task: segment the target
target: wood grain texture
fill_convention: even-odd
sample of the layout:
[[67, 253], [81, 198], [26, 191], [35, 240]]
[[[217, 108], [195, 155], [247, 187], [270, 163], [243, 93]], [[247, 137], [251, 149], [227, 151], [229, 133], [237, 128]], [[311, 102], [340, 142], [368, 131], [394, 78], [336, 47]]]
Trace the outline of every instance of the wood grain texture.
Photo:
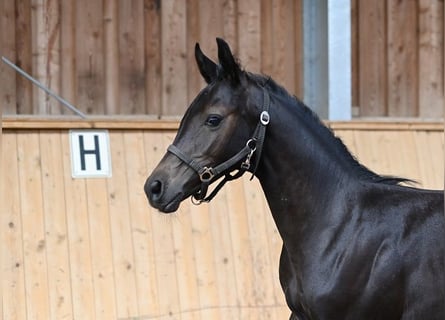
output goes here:
[[[15, 12], [14, 8], [15, 0], [5, 0], [0, 3], [0, 44], [3, 56], [13, 61], [16, 57], [16, 41]], [[2, 62], [0, 65], [0, 103], [2, 106], [2, 114], [12, 114], [16, 113], [16, 73]]]
[[2, 310], [3, 318], [20, 319], [27, 319], [27, 303], [26, 298], [24, 254], [23, 249], [23, 231], [21, 209], [21, 195], [19, 173], [17, 142], [17, 137], [15, 133], [11, 132], [2, 135], [2, 170], [1, 203], [1, 214], [2, 232], [1, 236], [2, 242], [1, 258], [2, 272]]
[[[125, 127], [109, 129], [113, 170], [112, 178], [75, 179], [71, 177], [69, 138], [67, 128], [3, 128], [2, 176], [4, 180], [0, 209], [5, 230], [0, 237], [6, 245], [1, 251], [4, 280], [2, 313], [4, 319], [59, 319], [66, 315], [81, 319], [179, 319], [286, 319], [289, 315], [278, 279], [278, 264], [282, 243], [258, 181], [250, 181], [248, 176], [227, 184], [212, 202], [196, 207], [186, 200], [175, 215], [164, 215], [149, 207], [143, 189], [144, 181], [164, 154], [175, 135], [175, 128], [133, 128], [128, 122]], [[422, 188], [443, 189], [444, 166], [444, 147], [443, 126], [414, 123], [352, 123], [329, 123], [335, 133], [364, 165], [381, 174], [399, 175], [416, 180]]]
[[[247, 70], [270, 75], [291, 93], [303, 98], [303, 54], [304, 40], [302, 34], [303, 0], [260, 0], [170, 1], [148, 0], [120, 1], [3, 0], [1, 14], [1, 40], [2, 54], [86, 113], [92, 115], [151, 115], [158, 118], [183, 115], [186, 107], [204, 85], [194, 62], [194, 44], [199, 41], [210, 57], [216, 58], [215, 37], [224, 37]], [[354, 116], [369, 117], [404, 117], [437, 118], [443, 115], [444, 4], [442, 0], [390, 0], [362, 1], [352, 0], [352, 90]], [[0, 96], [5, 114], [71, 114], [71, 112], [5, 65], [0, 63]]]
[[444, 63], [444, 18], [443, 14], [444, 10], [444, 1], [431, 1], [419, 0], [419, 95], [419, 115], [424, 118], [438, 118], [443, 117], [444, 93], [443, 87]]
[[358, 5], [358, 25], [355, 26], [358, 30], [358, 42], [356, 43], [358, 52], [358, 70], [353, 74], [358, 75], [357, 79], [358, 83], [353, 89], [359, 90], [359, 104], [361, 116], [387, 116], [387, 55], [386, 44], [387, 40], [386, 25], [386, 8], [384, 3], [380, 1], [360, 1]]
[[417, 116], [418, 112], [418, 92], [417, 88], [418, 84], [418, 62], [417, 39], [418, 18], [416, 9], [417, 5], [415, 1], [387, 0], [388, 40], [388, 116]]

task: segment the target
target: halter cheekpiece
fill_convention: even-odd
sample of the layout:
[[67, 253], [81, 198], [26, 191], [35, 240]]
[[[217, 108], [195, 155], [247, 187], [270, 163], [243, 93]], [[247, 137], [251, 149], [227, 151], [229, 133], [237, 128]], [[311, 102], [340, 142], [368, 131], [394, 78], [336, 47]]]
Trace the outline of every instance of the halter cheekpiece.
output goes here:
[[[247, 141], [245, 146], [236, 154], [224, 162], [214, 167], [201, 165], [172, 144], [168, 147], [167, 151], [173, 154], [190, 167], [198, 174], [201, 182], [201, 186], [199, 191], [192, 195], [192, 202], [195, 204], [200, 204], [203, 202], [208, 202], [212, 200], [227, 181], [233, 180], [238, 178], [251, 168], [252, 175], [251, 180], [254, 176], [256, 171], [261, 157], [265, 136], [266, 128], [270, 121], [269, 109], [270, 107], [270, 95], [263, 86], [263, 102], [262, 111], [259, 117], [259, 120], [252, 137]], [[224, 179], [220, 181], [210, 195], [206, 196], [208, 189], [214, 178], [224, 174]], [[232, 168], [241, 161], [240, 168]], [[239, 170], [234, 175], [230, 174], [234, 170]], [[256, 154], [253, 164], [252, 162], [252, 156]]]

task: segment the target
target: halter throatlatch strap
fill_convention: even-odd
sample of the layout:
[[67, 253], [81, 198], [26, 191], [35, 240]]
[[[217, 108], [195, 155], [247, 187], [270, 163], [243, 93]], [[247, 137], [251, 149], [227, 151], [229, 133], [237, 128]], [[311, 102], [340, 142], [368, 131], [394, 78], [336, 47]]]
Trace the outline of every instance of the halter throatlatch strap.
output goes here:
[[[226, 182], [236, 179], [242, 176], [246, 171], [251, 170], [252, 174], [251, 181], [256, 173], [261, 156], [265, 135], [266, 128], [270, 121], [269, 109], [270, 107], [270, 97], [267, 91], [263, 87], [263, 105], [258, 124], [251, 139], [248, 140], [244, 148], [229, 159], [215, 167], [202, 166], [196, 161], [191, 158], [177, 147], [172, 144], [168, 147], [167, 151], [173, 154], [190, 167], [197, 173], [201, 181], [200, 190], [192, 195], [192, 201], [195, 205], [204, 202], [208, 202], [213, 199]], [[206, 197], [209, 185], [223, 174], [224, 178], [218, 184], [208, 197]], [[241, 162], [240, 168], [234, 168], [235, 164]], [[232, 175], [231, 171], [238, 169], [238, 172]], [[255, 154], [253, 165], [250, 158]]]
[[261, 111], [259, 122], [256, 128], [253, 139], [255, 139], [257, 143], [256, 149], [255, 162], [250, 180], [252, 180], [255, 175], [261, 157], [265, 136], [266, 128], [270, 121], [269, 108], [270, 110], [270, 97], [267, 91], [263, 87], [263, 100], [262, 113]]

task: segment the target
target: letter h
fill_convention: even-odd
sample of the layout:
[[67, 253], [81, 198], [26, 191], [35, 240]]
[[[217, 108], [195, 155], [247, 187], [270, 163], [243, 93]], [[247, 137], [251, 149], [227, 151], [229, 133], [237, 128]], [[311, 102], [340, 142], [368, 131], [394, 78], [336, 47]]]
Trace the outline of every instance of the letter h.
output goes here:
[[84, 146], [84, 139], [83, 135], [79, 135], [79, 142], [80, 154], [81, 166], [81, 170], [85, 171], [86, 169], [85, 159], [85, 155], [90, 154], [91, 154], [95, 155], [96, 159], [96, 168], [97, 170], [101, 170], [100, 154], [99, 141], [98, 135], [94, 135], [94, 149], [92, 149], [86, 150]]

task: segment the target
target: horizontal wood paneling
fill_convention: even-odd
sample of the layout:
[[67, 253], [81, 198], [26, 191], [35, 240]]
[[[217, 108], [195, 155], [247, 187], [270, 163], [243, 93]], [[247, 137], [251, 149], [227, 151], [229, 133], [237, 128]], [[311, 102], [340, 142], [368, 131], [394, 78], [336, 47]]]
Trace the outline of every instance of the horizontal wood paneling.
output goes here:
[[[178, 213], [168, 216], [159, 213], [148, 206], [142, 187], [146, 178], [162, 156], [175, 134], [174, 128], [161, 126], [150, 129], [126, 124], [127, 128], [109, 126], [113, 171], [113, 177], [106, 179], [71, 179], [68, 131], [72, 124], [58, 123], [58, 128], [21, 129], [11, 122], [3, 129], [2, 152], [2, 223], [3, 319], [59, 319], [63, 318], [100, 319], [280, 319], [289, 317], [278, 279], [278, 265], [281, 242], [258, 182], [242, 179], [229, 183], [210, 204], [197, 207], [185, 200]], [[379, 173], [401, 175], [418, 181], [421, 187], [442, 189], [444, 174], [444, 136], [440, 126], [432, 124], [386, 123], [386, 125], [329, 123], [360, 161]], [[91, 127], [91, 123], [82, 126], [77, 123], [81, 128]]]
[[[204, 84], [194, 63], [194, 43], [200, 42], [204, 51], [216, 59], [215, 37], [224, 37], [247, 70], [270, 75], [291, 93], [303, 98], [303, 39], [302, 34], [303, 0], [271, 0], [215, 0], [210, 2], [205, 0], [109, 0], [105, 1], [43, 0], [2, 0], [0, 14], [0, 43], [1, 53], [85, 113], [95, 115], [152, 115], [158, 117], [181, 115]], [[352, 24], [352, 88], [354, 113], [360, 116], [384, 116], [436, 118], [443, 116], [444, 74], [444, 6], [442, 0], [362, 1], [353, 0], [351, 4]], [[72, 114], [55, 101], [4, 64], [0, 62], [0, 101], [4, 114]]]

